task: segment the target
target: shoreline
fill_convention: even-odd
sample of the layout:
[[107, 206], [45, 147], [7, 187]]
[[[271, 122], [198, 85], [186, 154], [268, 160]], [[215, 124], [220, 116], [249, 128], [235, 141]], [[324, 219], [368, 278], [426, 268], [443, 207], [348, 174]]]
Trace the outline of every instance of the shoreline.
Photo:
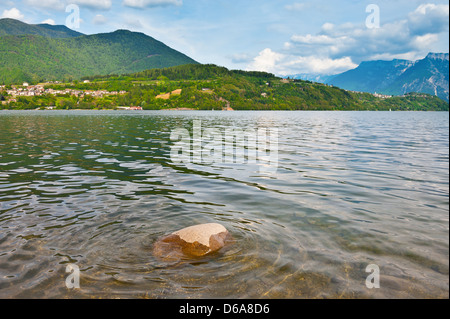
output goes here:
[[28, 111], [57, 112], [64, 111], [68, 112], [85, 111], [113, 111], [135, 113], [146, 111], [186, 111], [209, 112], [224, 112], [228, 113], [239, 112], [442, 112], [449, 113], [449, 110], [286, 110], [257, 110], [259, 109], [237, 110], [230, 111], [224, 110], [203, 110], [188, 108], [173, 108], [171, 109], [165, 109], [143, 110], [131, 110], [109, 109], [49, 109], [51, 110], [43, 109], [0, 109], [0, 113], [2, 111], [8, 112], [6, 111]]

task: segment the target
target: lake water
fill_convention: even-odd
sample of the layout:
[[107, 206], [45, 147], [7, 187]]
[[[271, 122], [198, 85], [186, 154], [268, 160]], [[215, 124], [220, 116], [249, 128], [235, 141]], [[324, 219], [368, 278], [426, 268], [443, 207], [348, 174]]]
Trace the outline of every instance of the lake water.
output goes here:
[[[209, 112], [169, 111], [1, 111], [0, 116], [0, 298], [449, 298], [449, 113], [415, 112]], [[201, 120], [202, 127], [219, 129], [276, 128], [278, 132], [278, 151], [277, 170], [270, 172], [261, 171], [262, 163], [175, 164], [171, 158], [171, 131], [181, 127], [192, 130], [194, 120]], [[211, 222], [221, 223], [230, 231], [235, 241], [218, 252], [201, 258], [165, 261], [152, 256], [152, 245], [160, 237], [187, 226]], [[80, 288], [68, 289], [66, 268], [70, 263], [80, 268]], [[380, 287], [371, 289], [366, 286], [366, 278], [377, 273], [366, 272], [367, 265], [376, 265], [379, 269]]]

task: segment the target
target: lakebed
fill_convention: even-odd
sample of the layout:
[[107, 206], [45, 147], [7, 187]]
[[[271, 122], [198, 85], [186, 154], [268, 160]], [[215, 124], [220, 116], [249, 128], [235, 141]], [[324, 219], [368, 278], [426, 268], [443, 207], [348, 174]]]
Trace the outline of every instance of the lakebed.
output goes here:
[[[448, 186], [449, 123], [448, 112], [304, 112], [76, 111], [8, 111], [0, 114], [0, 297], [5, 298], [417, 298], [448, 298], [449, 217]], [[218, 131], [269, 128], [278, 130], [276, 170], [262, 170], [263, 162], [209, 162], [175, 163], [170, 155], [175, 141], [171, 139], [172, 132], [179, 127], [192, 133], [195, 121], [201, 121], [202, 127]], [[221, 223], [233, 235], [234, 243], [216, 252], [199, 258], [165, 261], [152, 256], [152, 248], [157, 239], [181, 228], [203, 223]], [[71, 289], [66, 286], [66, 267], [70, 264], [80, 268], [80, 288]], [[366, 284], [368, 265], [378, 265], [380, 272], [380, 288], [369, 289]]]

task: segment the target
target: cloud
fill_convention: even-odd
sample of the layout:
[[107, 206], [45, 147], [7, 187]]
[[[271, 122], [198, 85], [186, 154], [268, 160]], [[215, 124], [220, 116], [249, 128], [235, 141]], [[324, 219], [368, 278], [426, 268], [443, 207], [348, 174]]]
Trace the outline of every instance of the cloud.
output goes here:
[[69, 2], [72, 4], [76, 4], [87, 8], [101, 10], [107, 10], [111, 9], [112, 5], [112, 0], [70, 0]]
[[294, 34], [289, 42], [285, 43], [284, 48], [290, 55], [307, 56], [314, 56], [322, 59], [329, 58], [333, 61], [339, 61], [343, 58], [350, 57], [353, 62], [358, 63], [381, 56], [417, 56], [419, 52], [432, 50], [433, 46], [438, 45], [441, 40], [439, 36], [442, 32], [448, 32], [449, 15], [448, 11], [449, 5], [424, 4], [419, 6], [415, 11], [408, 14], [407, 18], [386, 23], [377, 28], [368, 28], [363, 24], [346, 23], [339, 25], [325, 23], [318, 34]]
[[59, 10], [63, 10], [64, 9], [66, 5], [65, 5], [64, 1], [58, 0], [25, 0], [24, 3], [28, 6], [51, 9]]
[[334, 74], [346, 71], [357, 67], [357, 64], [353, 63], [350, 57], [345, 57], [337, 59], [333, 59], [325, 57], [307, 56], [298, 56], [274, 52], [270, 48], [266, 48], [259, 53], [248, 66], [246, 70], [261, 71], [268, 72], [283, 76], [301, 73], [330, 74]]
[[108, 10], [112, 8], [112, 0], [23, 0], [26, 5], [38, 8], [42, 8], [60, 10], [64, 10], [68, 4], [75, 4], [87, 8], [97, 10]]
[[124, 22], [127, 27], [128, 28], [136, 30], [139, 30], [143, 28], [143, 26], [140, 20], [135, 17], [131, 16], [128, 16], [124, 18]]
[[294, 58], [283, 65], [285, 69], [281, 71], [281, 75], [286, 75], [293, 74], [290, 72], [299, 73], [304, 73], [327, 74], [335, 74], [343, 72], [352, 69], [356, 68], [358, 65], [352, 62], [351, 57], [345, 57], [337, 59], [314, 57], [316, 56], [309, 56], [305, 57], [300, 57]]
[[4, 18], [9, 18], [18, 20], [22, 20], [24, 17], [24, 16], [17, 8], [13, 8], [9, 10], [4, 10], [1, 17]]
[[[383, 58], [385, 59], [415, 57], [425, 54], [442, 41], [440, 34], [448, 31], [449, 14], [447, 5], [424, 4], [419, 6], [403, 19], [385, 23], [378, 28], [368, 28], [365, 24], [345, 23], [337, 25], [328, 22], [322, 25], [318, 34], [293, 34], [288, 42], [284, 43], [283, 49], [278, 52], [269, 48], [262, 50], [248, 65], [247, 69], [270, 72], [280, 75], [287, 75], [301, 73], [330, 74], [340, 73], [354, 68], [363, 61]], [[297, 8], [304, 7], [299, 4]]]
[[240, 54], [234, 54], [230, 56], [229, 57], [233, 63], [237, 64], [242, 63], [248, 63], [252, 61], [253, 59], [253, 57], [251, 55], [244, 53]]
[[[363, 61], [379, 59], [407, 58], [413, 60], [422, 57], [435, 48], [442, 46], [443, 34], [448, 38], [449, 22], [449, 5], [422, 4], [402, 19], [385, 23], [378, 28], [369, 28], [363, 23], [357, 24], [349, 22], [337, 25], [328, 22], [323, 24], [319, 32], [315, 34], [293, 34], [280, 51], [267, 48], [261, 51], [248, 65], [248, 69], [270, 72], [280, 75], [288, 75], [300, 73], [331, 74], [340, 73], [354, 68]], [[305, 7], [300, 3], [290, 5], [290, 9], [301, 9]]]
[[327, 33], [333, 32], [332, 31], [335, 27], [335, 25], [331, 23], [326, 22], [328, 23], [323, 24], [321, 28], [321, 31], [326, 34]]
[[56, 25], [56, 22], [52, 19], [47, 19], [41, 22], [41, 24], [43, 24]]
[[172, 6], [180, 6], [183, 4], [182, 0], [124, 0], [123, 3], [126, 6], [134, 8], [159, 7]]
[[107, 23], [108, 19], [104, 16], [100, 14], [98, 14], [93, 18], [92, 23], [96, 25], [102, 25]]
[[294, 4], [286, 5], [285, 4], [285, 9], [289, 10], [290, 11], [301, 11], [305, 9], [310, 6], [310, 4], [304, 3], [292, 3]]
[[413, 12], [408, 15], [408, 24], [411, 34], [420, 36], [429, 33], [438, 33], [450, 30], [449, 29], [449, 5], [422, 4]]
[[430, 33], [423, 35], [414, 37], [413, 42], [412, 42], [415, 47], [419, 49], [423, 49], [428, 50], [429, 47], [434, 43], [438, 42], [439, 40], [439, 38], [437, 34], [431, 34]]
[[305, 36], [299, 35], [295, 35], [291, 37], [292, 42], [302, 44], [306, 44], [325, 45], [329, 45], [334, 44], [338, 41], [344, 41], [348, 38], [346, 36], [342, 36], [337, 38], [332, 37], [323, 34], [314, 36], [310, 34], [308, 34]]
[[266, 48], [259, 53], [253, 60], [247, 68], [249, 70], [262, 71], [272, 73], [279, 73], [279, 64], [285, 57], [284, 55], [273, 51], [269, 48]]

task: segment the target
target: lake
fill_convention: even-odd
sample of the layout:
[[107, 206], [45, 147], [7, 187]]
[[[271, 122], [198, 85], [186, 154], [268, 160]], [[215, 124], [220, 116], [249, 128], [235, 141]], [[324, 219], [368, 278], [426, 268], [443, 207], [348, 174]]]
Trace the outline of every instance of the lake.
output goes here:
[[[195, 111], [0, 111], [0, 298], [449, 298], [449, 112], [205, 112]], [[218, 160], [210, 162], [175, 162], [173, 156], [173, 131], [180, 128], [192, 133], [199, 120], [203, 129], [227, 130], [268, 129], [277, 131], [276, 162], [226, 162]], [[223, 224], [233, 236], [233, 241], [218, 252], [202, 257], [171, 261], [159, 259], [152, 254], [152, 245], [162, 236], [191, 225], [211, 222]], [[67, 287], [67, 279], [76, 272], [66, 272], [68, 264], [79, 268], [79, 288]], [[379, 288], [373, 287], [378, 277]]]

